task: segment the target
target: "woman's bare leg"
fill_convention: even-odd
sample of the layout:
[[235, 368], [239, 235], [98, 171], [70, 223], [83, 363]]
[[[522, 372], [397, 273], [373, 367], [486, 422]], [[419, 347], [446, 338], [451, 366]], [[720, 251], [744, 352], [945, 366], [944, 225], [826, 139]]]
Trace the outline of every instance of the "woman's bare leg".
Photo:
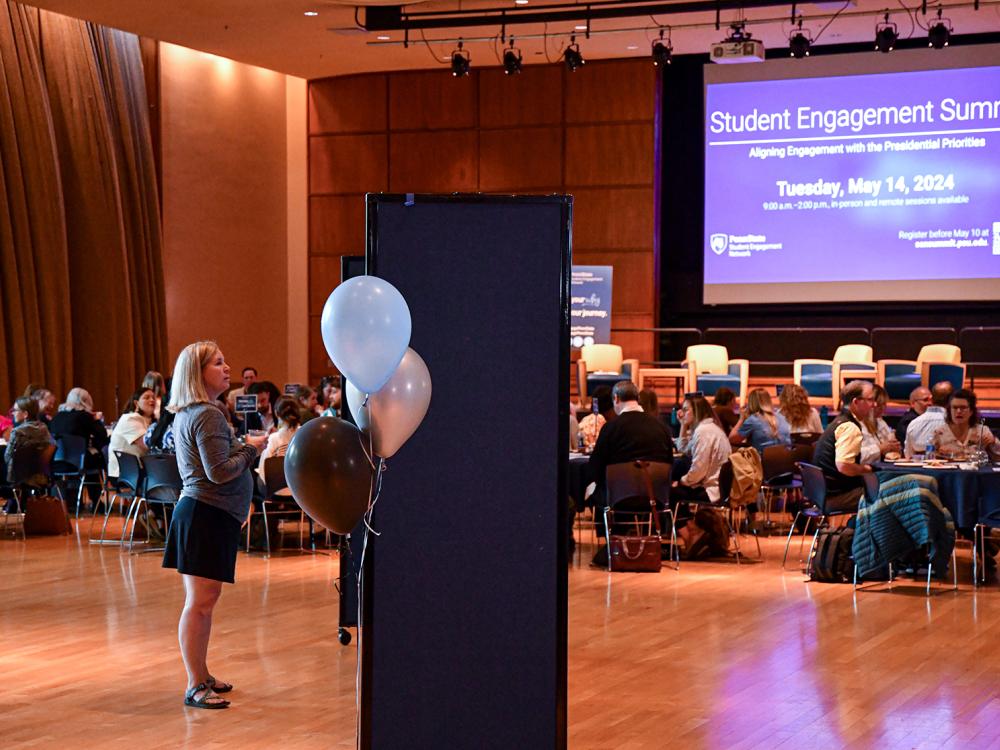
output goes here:
[[181, 652], [187, 673], [188, 690], [208, 680], [207, 655], [214, 607], [221, 593], [222, 582], [191, 575], [182, 574], [186, 596], [178, 627], [178, 635]]

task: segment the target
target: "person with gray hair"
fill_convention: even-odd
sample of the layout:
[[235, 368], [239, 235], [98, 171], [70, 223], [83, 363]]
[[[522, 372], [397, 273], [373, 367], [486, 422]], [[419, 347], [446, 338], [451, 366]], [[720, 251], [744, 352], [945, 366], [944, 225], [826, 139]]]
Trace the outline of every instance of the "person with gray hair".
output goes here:
[[945, 424], [947, 415], [947, 406], [953, 390], [952, 384], [946, 381], [942, 381], [935, 384], [931, 390], [931, 405], [926, 408], [924, 413], [914, 419], [907, 428], [905, 439], [904, 452], [907, 458], [924, 454], [926, 446], [933, 443], [934, 434], [938, 427]]
[[[92, 398], [88, 391], [80, 387], [75, 387], [69, 391], [64, 403], [60, 405], [58, 411], [48, 427], [56, 438], [67, 436], [75, 436], [83, 438], [86, 442], [86, 453], [84, 459], [84, 467], [88, 472], [98, 472], [106, 469], [102, 450], [109, 442], [107, 430], [103, 422], [103, 413], [95, 412]], [[87, 484], [88, 492], [95, 510], [102, 494], [102, 487], [98, 484]], [[76, 493], [71, 493], [74, 498]]]

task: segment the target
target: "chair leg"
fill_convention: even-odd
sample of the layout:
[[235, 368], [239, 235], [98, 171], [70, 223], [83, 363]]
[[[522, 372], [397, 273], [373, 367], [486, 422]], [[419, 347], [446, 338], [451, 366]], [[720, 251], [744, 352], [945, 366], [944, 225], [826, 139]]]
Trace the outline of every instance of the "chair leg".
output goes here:
[[261, 505], [264, 523], [265, 535], [265, 559], [269, 558], [270, 554], [270, 549], [269, 529], [267, 520], [266, 505], [266, 501], [262, 501]]
[[816, 528], [806, 561], [806, 567], [805, 572], [807, 576], [811, 576], [811, 571], [813, 554], [820, 530], [823, 528], [826, 521], [826, 516], [821, 516], [817, 523]]
[[127, 512], [124, 519], [122, 531], [120, 539], [120, 545], [124, 546], [126, 537], [128, 530], [128, 525], [139, 499], [137, 496], [132, 498]]
[[786, 540], [782, 562], [782, 568], [785, 568], [792, 535], [797, 525], [797, 523], [801, 515], [801, 511], [797, 511]]
[[610, 508], [606, 507], [603, 510], [603, 515], [605, 532], [607, 555], [607, 568], [608, 572], [611, 572], [611, 558], [610, 535], [610, 526], [608, 518]]

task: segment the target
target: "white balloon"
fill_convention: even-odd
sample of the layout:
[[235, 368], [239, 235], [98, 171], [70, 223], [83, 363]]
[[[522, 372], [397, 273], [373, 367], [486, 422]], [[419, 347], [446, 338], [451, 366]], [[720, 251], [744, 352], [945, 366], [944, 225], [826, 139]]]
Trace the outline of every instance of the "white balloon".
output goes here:
[[325, 303], [321, 320], [322, 337], [327, 351], [334, 365], [356, 386], [366, 392], [377, 392], [388, 380], [396, 369], [407, 349], [411, 333], [412, 322], [408, 306], [400, 293], [392, 284], [373, 276], [361, 276], [347, 280], [334, 289]]
[[365, 393], [348, 381], [346, 391], [347, 400], [358, 426], [370, 432], [374, 454], [386, 458], [392, 457], [414, 433], [422, 422], [429, 406], [432, 390], [431, 378], [425, 362], [413, 349], [407, 348], [402, 360], [386, 384], [379, 391], [368, 394], [368, 403], [364, 407]]

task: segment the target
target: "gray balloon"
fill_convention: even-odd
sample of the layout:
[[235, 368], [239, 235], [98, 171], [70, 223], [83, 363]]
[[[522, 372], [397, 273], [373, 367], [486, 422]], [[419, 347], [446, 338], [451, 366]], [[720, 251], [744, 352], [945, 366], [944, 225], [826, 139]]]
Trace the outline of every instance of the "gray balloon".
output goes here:
[[361, 443], [364, 436], [353, 424], [334, 417], [321, 417], [309, 421], [297, 430], [290, 443], [285, 457], [284, 468], [287, 482], [297, 503], [313, 520], [337, 533], [344, 534], [350, 532], [362, 518], [368, 507], [372, 483], [373, 471]]
[[427, 412], [432, 394], [432, 385], [429, 371], [423, 359], [412, 348], [408, 348], [393, 374], [382, 388], [368, 396], [368, 405], [363, 407], [364, 395], [348, 380], [346, 394], [351, 411], [361, 428], [371, 433], [374, 454], [386, 458], [393, 456], [419, 427]]

